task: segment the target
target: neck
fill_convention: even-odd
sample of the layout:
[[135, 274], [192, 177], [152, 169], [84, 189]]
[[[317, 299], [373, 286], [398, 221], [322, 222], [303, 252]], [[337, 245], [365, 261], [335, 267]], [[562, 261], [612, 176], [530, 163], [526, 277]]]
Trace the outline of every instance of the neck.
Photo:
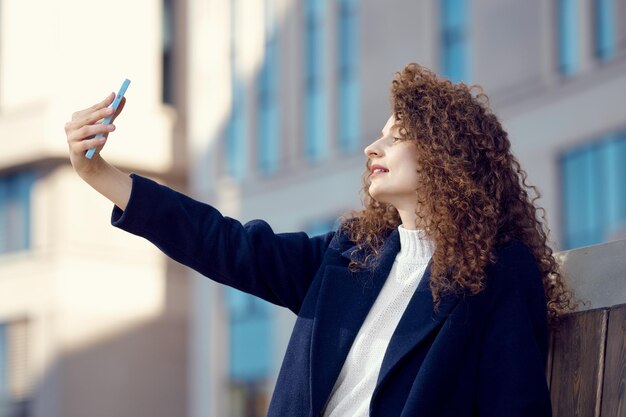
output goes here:
[[407, 209], [397, 208], [397, 210], [401, 219], [403, 227], [408, 230], [415, 230], [423, 228], [422, 224], [416, 224], [418, 218], [415, 212], [415, 208]]

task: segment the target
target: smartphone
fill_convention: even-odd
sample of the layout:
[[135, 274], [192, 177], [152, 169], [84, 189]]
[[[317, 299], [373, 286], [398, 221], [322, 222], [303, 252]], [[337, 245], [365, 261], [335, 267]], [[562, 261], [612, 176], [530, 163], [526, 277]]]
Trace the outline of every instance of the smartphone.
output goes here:
[[[103, 120], [102, 124], [106, 125], [111, 123], [113, 116], [119, 105], [130, 83], [130, 79], [125, 79], [116, 96], [113, 102], [110, 107], [114, 109], [113, 115], [108, 117]], [[85, 156], [89, 159], [91, 159], [95, 153], [97, 147], [94, 147], [87, 150]], [[100, 133], [94, 137], [99, 138], [104, 136], [104, 134]]]

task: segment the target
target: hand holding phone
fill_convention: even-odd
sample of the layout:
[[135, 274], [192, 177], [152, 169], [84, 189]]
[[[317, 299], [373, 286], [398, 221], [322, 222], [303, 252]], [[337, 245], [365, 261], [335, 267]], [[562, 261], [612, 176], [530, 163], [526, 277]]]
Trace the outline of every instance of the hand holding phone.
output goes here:
[[[125, 79], [116, 96], [113, 102], [110, 107], [114, 108], [113, 109], [113, 114], [103, 120], [102, 124], [107, 125], [105, 124], [110, 124], [117, 109], [130, 83], [130, 79]], [[93, 147], [88, 149], [85, 155], [88, 159], [91, 159], [95, 153], [97, 147]], [[96, 134], [96, 138], [103, 137], [103, 133]]]

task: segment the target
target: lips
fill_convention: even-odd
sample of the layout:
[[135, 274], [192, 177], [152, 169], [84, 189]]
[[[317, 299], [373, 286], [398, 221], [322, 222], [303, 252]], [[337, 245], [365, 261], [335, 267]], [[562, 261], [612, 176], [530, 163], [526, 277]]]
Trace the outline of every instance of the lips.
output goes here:
[[377, 174], [380, 173], [388, 172], [388, 169], [380, 165], [375, 164], [370, 167], [370, 171], [371, 175]]

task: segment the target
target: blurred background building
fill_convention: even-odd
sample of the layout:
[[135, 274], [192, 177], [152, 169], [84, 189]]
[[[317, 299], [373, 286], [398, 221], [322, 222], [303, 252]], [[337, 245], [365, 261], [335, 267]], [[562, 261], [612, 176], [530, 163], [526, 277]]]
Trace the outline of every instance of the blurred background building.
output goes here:
[[128, 102], [102, 155], [121, 170], [140, 173], [219, 208], [226, 215], [244, 222], [258, 217], [269, 222], [277, 233], [303, 230], [312, 235], [332, 229], [343, 212], [360, 207], [365, 145], [377, 138], [390, 113], [389, 88], [393, 73], [416, 61], [455, 81], [481, 84], [509, 135], [516, 156], [541, 195], [536, 204], [544, 208], [554, 250], [563, 250], [626, 237], [626, 0], [400, 0], [387, 2], [367, 0], [111, 0], [105, 9], [96, 1], [0, 0], [0, 416], [216, 416], [248, 417], [264, 415], [295, 318], [290, 312], [217, 284], [168, 259], [148, 243], [108, 225], [112, 205], [78, 178], [69, 164], [63, 127], [75, 111], [94, 105], [129, 77]]

